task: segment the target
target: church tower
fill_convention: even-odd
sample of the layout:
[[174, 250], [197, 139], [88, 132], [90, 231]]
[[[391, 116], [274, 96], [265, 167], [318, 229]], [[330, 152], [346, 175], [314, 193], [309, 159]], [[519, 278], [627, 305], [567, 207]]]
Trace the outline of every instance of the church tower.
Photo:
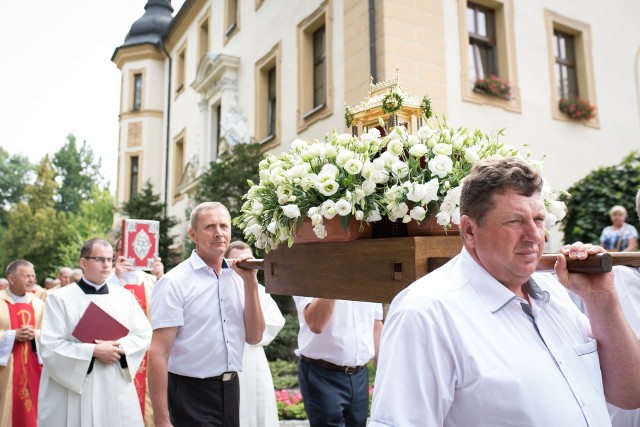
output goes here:
[[170, 0], [148, 0], [144, 8], [145, 12], [142, 17], [133, 23], [122, 45], [116, 48], [111, 59], [122, 72], [119, 117], [119, 134], [117, 184], [115, 198], [116, 209], [121, 206], [143, 187], [142, 177], [150, 181], [156, 194], [164, 192], [165, 146], [165, 132], [167, 96], [165, 85], [168, 80], [167, 74], [171, 64], [162, 41], [171, 24], [173, 10]]

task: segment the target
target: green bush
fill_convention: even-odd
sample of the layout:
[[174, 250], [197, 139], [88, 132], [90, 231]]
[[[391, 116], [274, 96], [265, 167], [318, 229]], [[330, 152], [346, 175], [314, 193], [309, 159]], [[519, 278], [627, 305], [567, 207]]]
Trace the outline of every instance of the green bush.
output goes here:
[[273, 380], [275, 390], [290, 389], [298, 388], [297, 362], [284, 360], [269, 361], [269, 363]]
[[608, 212], [613, 205], [623, 205], [629, 213], [627, 222], [636, 227], [640, 227], [635, 206], [635, 196], [640, 186], [640, 152], [634, 151], [624, 158], [620, 164], [612, 166], [599, 168], [592, 172], [568, 189], [570, 196], [563, 198], [567, 206], [567, 215], [562, 222], [565, 243], [571, 243], [579, 241], [599, 244], [600, 235], [603, 228], [611, 224]]
[[284, 313], [285, 325], [275, 338], [269, 345], [265, 347], [265, 353], [268, 360], [275, 360], [279, 359], [293, 361], [297, 359], [293, 351], [297, 348], [297, 340], [299, 325], [297, 315], [288, 314]]

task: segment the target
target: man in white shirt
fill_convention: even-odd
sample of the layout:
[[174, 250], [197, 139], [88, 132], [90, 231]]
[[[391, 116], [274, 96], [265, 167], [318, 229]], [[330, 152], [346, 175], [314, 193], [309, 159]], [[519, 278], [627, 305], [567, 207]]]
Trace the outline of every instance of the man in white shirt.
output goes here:
[[225, 206], [216, 202], [204, 202], [192, 210], [188, 235], [197, 246], [191, 256], [162, 277], [155, 286], [151, 298], [151, 313], [153, 336], [150, 350], [148, 378], [156, 427], [174, 426], [239, 426], [239, 386], [237, 372], [242, 370], [242, 357], [245, 343], [256, 344], [261, 341], [265, 326], [258, 293], [257, 271], [239, 268], [236, 263], [251, 258], [244, 254], [232, 262], [225, 261], [224, 254], [231, 240], [231, 217]]
[[299, 358], [298, 373], [299, 382], [305, 408], [311, 427], [331, 426], [364, 427], [367, 421], [369, 400], [368, 389], [368, 371], [365, 365], [377, 356], [379, 340], [382, 329], [382, 304], [295, 296], [295, 300], [300, 324], [296, 354]]
[[[605, 399], [625, 405], [633, 405], [640, 395], [640, 345], [623, 317], [615, 291], [612, 273], [587, 275], [567, 273], [565, 256], [558, 255], [555, 271], [563, 284], [582, 297], [591, 316], [591, 323], [573, 304], [564, 288], [550, 274], [533, 274], [544, 247], [545, 206], [541, 193], [543, 180], [525, 161], [510, 158], [478, 162], [464, 183], [460, 204], [461, 214], [460, 228], [464, 245], [462, 252], [448, 263], [413, 284], [394, 299], [385, 325], [375, 385], [370, 427], [389, 426], [468, 426], [481, 427], [518, 426], [573, 427], [610, 425]], [[601, 252], [602, 248], [577, 243], [562, 250], [571, 258], [586, 258], [587, 254]]]

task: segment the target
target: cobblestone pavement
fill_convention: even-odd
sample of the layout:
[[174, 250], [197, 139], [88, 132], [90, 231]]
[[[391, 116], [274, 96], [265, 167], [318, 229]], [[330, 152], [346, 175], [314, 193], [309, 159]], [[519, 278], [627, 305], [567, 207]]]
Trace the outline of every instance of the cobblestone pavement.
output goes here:
[[307, 427], [310, 425], [309, 424], [308, 420], [281, 420], [280, 422], [280, 426], [283, 427]]

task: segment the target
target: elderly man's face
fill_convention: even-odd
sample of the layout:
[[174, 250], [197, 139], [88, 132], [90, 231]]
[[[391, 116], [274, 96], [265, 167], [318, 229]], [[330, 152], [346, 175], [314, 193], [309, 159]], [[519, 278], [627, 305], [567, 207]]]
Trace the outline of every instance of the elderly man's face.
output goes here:
[[34, 268], [26, 265], [22, 265], [17, 268], [16, 274], [10, 274], [6, 277], [9, 281], [9, 286], [12, 293], [18, 296], [24, 296], [27, 291], [33, 290], [35, 283], [35, 277], [36, 279]]
[[528, 197], [517, 194], [515, 191], [510, 190], [502, 194], [494, 194], [493, 199], [495, 204], [493, 209], [489, 211], [482, 226], [478, 226], [474, 220], [470, 219], [471, 235], [465, 242], [475, 253], [482, 266], [495, 278], [504, 285], [512, 289], [520, 286], [526, 282], [535, 271], [539, 259], [544, 249], [544, 221], [546, 213], [542, 196], [538, 194]]
[[66, 267], [61, 269], [58, 276], [58, 280], [59, 280], [61, 285], [64, 286], [68, 285], [70, 282], [70, 278], [72, 270], [69, 268], [67, 268]]

